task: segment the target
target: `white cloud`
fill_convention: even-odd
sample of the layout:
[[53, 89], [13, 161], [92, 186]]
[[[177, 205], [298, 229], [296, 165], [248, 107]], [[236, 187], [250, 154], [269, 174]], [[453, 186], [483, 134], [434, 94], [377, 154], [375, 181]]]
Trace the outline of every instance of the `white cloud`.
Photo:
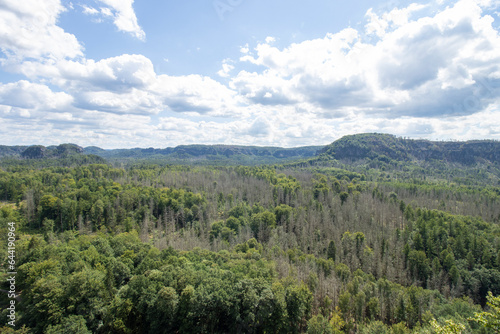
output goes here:
[[244, 54], [250, 53], [249, 52], [249, 47], [248, 42], [247, 45], [246, 43], [244, 47], [243, 45], [240, 49], [240, 52]]
[[80, 61], [67, 60], [49, 64], [45, 63], [29, 62], [22, 63], [22, 72], [30, 78], [50, 78], [52, 84], [62, 88], [75, 98], [75, 106], [82, 109], [91, 110], [98, 110], [121, 114], [155, 114], [164, 110], [169, 110], [177, 112], [196, 112], [201, 114], [220, 115], [231, 115], [236, 116], [245, 110], [237, 106], [239, 99], [234, 92], [222, 84], [208, 77], [197, 75], [179, 76], [157, 75], [150, 60], [142, 55], [124, 55], [108, 58], [97, 61], [87, 59]]
[[389, 25], [387, 21], [380, 17], [370, 9], [366, 12], [366, 16], [369, 18], [369, 22], [366, 24], [365, 29], [366, 27], [366, 32], [369, 34], [375, 33], [376, 35], [380, 37], [384, 35], [386, 30], [388, 26]]
[[244, 112], [244, 108], [238, 107], [239, 98], [236, 96], [236, 92], [232, 91], [222, 84], [208, 77], [198, 75], [178, 76], [159, 75], [154, 83], [149, 89], [160, 96], [164, 104], [169, 110], [177, 112], [196, 112], [200, 114], [208, 114], [214, 116], [231, 116], [236, 117]]
[[266, 117], [261, 116], [259, 117], [253, 121], [249, 128], [247, 133], [253, 137], [268, 136], [273, 132], [273, 127]]
[[77, 97], [76, 106], [83, 109], [104, 111], [106, 112], [131, 115], [133, 114], [142, 115], [155, 114], [165, 109], [159, 97], [146, 91], [133, 88], [130, 91], [122, 93], [117, 93], [109, 91], [95, 91], [83, 92], [79, 94], [75, 94]]
[[111, 17], [115, 26], [116, 26], [118, 30], [129, 33], [141, 41], [145, 41], [146, 35], [138, 23], [137, 17], [133, 8], [133, 4], [134, 0], [98, 0], [104, 5], [108, 7], [102, 7], [98, 10], [94, 8], [86, 6], [82, 6], [84, 14], [102, 16], [103, 18], [107, 17]]
[[106, 17], [112, 17], [114, 16], [112, 10], [110, 8], [106, 7], [101, 7], [100, 9], [100, 13]]
[[18, 145], [44, 144], [49, 145], [70, 142], [84, 146], [97, 145], [95, 146], [114, 148], [123, 147], [152, 146], [154, 141], [158, 147], [157, 137], [143, 138], [142, 142], [138, 140], [140, 134], [154, 133], [155, 128], [151, 123], [150, 117], [130, 115], [116, 115], [94, 111], [81, 112], [77, 117], [74, 113], [47, 113], [36, 118], [22, 119], [18, 117], [14, 119], [6, 117], [2, 112], [2, 108], [0, 105], [0, 122], [9, 128], [9, 132], [0, 132], [0, 142], [9, 144], [13, 142]]
[[34, 0], [25, 0], [21, 1], [11, 0], [4, 0], [0, 6], [0, 49], [8, 57], [1, 60], [4, 65], [21, 61], [27, 58], [42, 58], [54, 60], [79, 57], [83, 55], [83, 49], [74, 35], [67, 33], [61, 28], [57, 26], [56, 18], [65, 10], [59, 0], [48, 0], [44, 1]]
[[[396, 117], [404, 115], [423, 117], [473, 114], [500, 100], [500, 38], [497, 30], [492, 26], [493, 18], [484, 14], [474, 0], [462, 0], [432, 16], [423, 15], [422, 11], [426, 6], [413, 4], [403, 9], [394, 9], [379, 16], [368, 10], [367, 16], [371, 18], [366, 31], [376, 33], [380, 38], [372, 42], [364, 41], [363, 35], [351, 27], [335, 34], [327, 34], [325, 38], [305, 41], [288, 47], [281, 50], [266, 43], [255, 46], [256, 56], [244, 55], [239, 61], [261, 66], [263, 70], [259, 72], [240, 71], [231, 81], [231, 86], [251, 103], [286, 105], [293, 103], [307, 103], [325, 117], [332, 115], [341, 116], [348, 110], [359, 113], [374, 114]], [[268, 91], [272, 94], [273, 99], [265, 98]], [[481, 82], [488, 82], [490, 86], [486, 87]], [[470, 104], [466, 99], [475, 101]]]
[[0, 84], [0, 105], [1, 105], [13, 108], [19, 108], [29, 110], [38, 110], [53, 111], [62, 110], [68, 107], [72, 103], [73, 99], [69, 94], [62, 92], [54, 92], [47, 86], [39, 84], [31, 83], [25, 80], [22, 80], [14, 83]]
[[[58, 63], [55, 67], [57, 71], [57, 75], [51, 74], [55, 84], [70, 90], [87, 90], [119, 92], [129, 91], [134, 88], [138, 89], [142, 89], [153, 83], [156, 78], [152, 62], [146, 57], [142, 55], [134, 55], [124, 54], [119, 56], [103, 59], [97, 62], [91, 59], [78, 62], [74, 61], [66, 61]], [[42, 75], [47, 76], [44, 72], [44, 68], [40, 68], [32, 74], [43, 73]], [[53, 68], [50, 68], [47, 74], [52, 72]]]
[[87, 15], [96, 15], [100, 13], [99, 10], [95, 9], [95, 8], [84, 5], [81, 5], [81, 6], [83, 9], [83, 13]]
[[229, 74], [234, 68], [235, 67], [231, 64], [231, 60], [229, 59], [225, 59], [222, 64], [222, 69], [217, 72], [218, 75], [224, 78], [226, 78], [230, 76]]
[[255, 118], [246, 118], [235, 120], [231, 120], [223, 123], [210, 120], [197, 120], [185, 119], [174, 117], [162, 117], [157, 128], [158, 136], [166, 138], [166, 142], [171, 143], [170, 146], [175, 146], [181, 144], [192, 144], [196, 143], [213, 144], [246, 145], [250, 143], [257, 145], [268, 145], [276, 140], [280, 141], [284, 138], [275, 136], [281, 134], [272, 123], [277, 121], [273, 113], [261, 113]]
[[271, 36], [267, 36], [269, 37], [266, 37], [265, 42], [268, 44], [270, 44], [276, 41], [277, 40], [273, 37]]
[[[261, 104], [285, 105], [299, 102], [299, 98], [295, 91], [295, 80], [287, 80], [280, 75], [278, 71], [270, 70], [261, 74], [254, 72], [240, 71], [238, 75], [231, 80], [230, 84], [230, 88], [237, 90], [239, 94], [252, 104], [256, 103]], [[268, 94], [272, 94], [272, 99]]]
[[395, 8], [389, 12], [383, 13], [381, 17], [374, 13], [373, 9], [369, 9], [365, 15], [369, 20], [365, 27], [366, 32], [368, 35], [375, 34], [379, 37], [383, 37], [385, 35], [388, 28], [395, 28], [403, 26], [408, 24], [411, 15], [415, 12], [417, 12], [427, 7], [428, 6], [424, 5], [414, 3], [405, 8], [401, 9]]

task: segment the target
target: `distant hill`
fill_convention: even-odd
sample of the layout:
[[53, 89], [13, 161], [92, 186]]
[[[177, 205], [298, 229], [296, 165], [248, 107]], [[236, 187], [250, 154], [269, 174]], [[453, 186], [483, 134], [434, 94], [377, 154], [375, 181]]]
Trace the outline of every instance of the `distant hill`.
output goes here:
[[65, 158], [80, 155], [88, 155], [97, 156], [105, 159], [124, 160], [147, 160], [171, 163], [192, 163], [269, 164], [307, 160], [310, 165], [322, 161], [339, 161], [345, 164], [367, 161], [377, 161], [385, 163], [405, 162], [410, 163], [430, 162], [457, 163], [467, 166], [473, 165], [479, 162], [486, 163], [500, 163], [500, 142], [491, 140], [451, 141], [436, 141], [407, 139], [387, 134], [367, 133], [345, 136], [326, 146], [309, 146], [292, 148], [224, 145], [182, 145], [172, 148], [162, 148], [103, 149], [95, 146], [91, 146], [83, 148], [74, 144], [66, 144], [45, 147], [40, 145], [28, 146], [0, 146], [0, 157], [9, 157], [25, 159]]
[[10, 146], [0, 145], [0, 158], [3, 157], [20, 157], [22, 153], [28, 146]]
[[84, 148], [84, 153], [99, 155], [104, 158], [121, 159], [151, 159], [184, 160], [212, 160], [238, 162], [248, 162], [251, 160], [264, 163], [275, 163], [281, 160], [304, 159], [316, 156], [319, 150], [323, 148], [322, 146], [312, 146], [293, 148], [265, 147], [228, 145], [181, 145], [174, 148], [166, 148], [162, 149], [150, 148], [116, 149], [106, 150], [93, 146]]
[[21, 152], [20, 157], [26, 159], [32, 159], [55, 158], [65, 158], [72, 155], [83, 154], [83, 148], [77, 145], [73, 144], [62, 144], [57, 146], [51, 146], [47, 147], [40, 145], [36, 145], [30, 146], [25, 149]]
[[32, 159], [55, 158], [65, 158], [74, 155], [83, 154], [83, 148], [77, 145], [73, 144], [60, 144], [62, 145], [45, 147], [41, 145], [36, 145], [30, 146], [21, 152], [20, 157], [26, 159]]
[[[84, 153], [84, 149], [78, 145], [72, 144], [63, 144], [55, 146], [50, 146], [46, 147], [41, 145], [23, 146], [0, 146], [0, 158], [10, 159], [23, 161], [34, 160], [41, 162], [41, 166], [46, 165], [43, 162], [56, 161], [56, 165], [68, 165], [81, 164], [102, 163], [106, 163], [105, 159], [97, 155]], [[49, 165], [53, 165], [55, 162], [50, 162]]]
[[39, 159], [64, 158], [77, 155], [95, 156], [106, 159], [126, 161], [145, 160], [166, 163], [187, 163], [242, 164], [248, 165], [257, 164], [270, 164], [302, 159], [308, 159], [316, 156], [323, 146], [309, 146], [293, 148], [246, 146], [228, 145], [182, 145], [172, 148], [168, 147], [163, 149], [155, 148], [109, 149], [104, 149], [94, 146], [90, 146], [83, 148], [74, 144], [63, 144], [58, 146], [50, 146], [46, 147], [41, 145], [25, 146], [0, 146], [0, 158]]
[[23, 146], [8, 146], [0, 145], [0, 157], [8, 157], [28, 159], [58, 158], [64, 158], [72, 155], [84, 153], [84, 149], [78, 145], [72, 144], [62, 144], [57, 146], [50, 146], [46, 147], [41, 145]]
[[500, 163], [500, 142], [491, 140], [453, 141], [437, 141], [406, 139], [387, 134], [374, 134], [361, 134], [345, 136], [329, 145], [326, 146], [319, 151], [320, 156], [319, 159], [326, 158], [349, 162], [365, 159], [375, 159], [386, 162], [394, 161], [409, 162], [425, 161], [429, 162], [436, 161], [441, 161], [447, 163], [459, 163], [465, 165], [472, 165], [479, 162], [483, 162]]

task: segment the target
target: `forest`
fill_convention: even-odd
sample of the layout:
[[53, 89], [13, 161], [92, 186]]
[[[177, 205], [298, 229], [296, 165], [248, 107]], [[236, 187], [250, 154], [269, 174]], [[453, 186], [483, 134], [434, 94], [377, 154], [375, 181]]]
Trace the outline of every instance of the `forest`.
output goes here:
[[[0, 308], [0, 333], [389, 333], [500, 333], [500, 143], [494, 141], [440, 142], [407, 139], [381, 134], [363, 134], [344, 137], [312, 154], [310, 148], [288, 154], [285, 160], [274, 157], [271, 163], [260, 164], [259, 149], [238, 147], [235, 154], [226, 154], [208, 147], [196, 147], [197, 158], [166, 155], [140, 155], [121, 152], [100, 156], [98, 147], [89, 154], [71, 144], [61, 148], [29, 147], [1, 147], [4, 154], [0, 161]], [[16, 327], [9, 325], [9, 260], [15, 259], [8, 246], [13, 225], [15, 230]], [[210, 150], [210, 158], [198, 150]]]

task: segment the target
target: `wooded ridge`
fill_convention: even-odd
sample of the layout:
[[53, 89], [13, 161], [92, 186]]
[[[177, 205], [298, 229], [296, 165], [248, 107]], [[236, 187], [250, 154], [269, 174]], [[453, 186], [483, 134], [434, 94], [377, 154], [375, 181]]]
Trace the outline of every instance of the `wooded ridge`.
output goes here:
[[[239, 162], [245, 158], [254, 158], [258, 162], [273, 163], [285, 160], [316, 158], [327, 158], [350, 162], [369, 159], [371, 160], [408, 162], [425, 161], [438, 161], [468, 165], [472, 165], [476, 163], [500, 163], [500, 142], [491, 140], [453, 141], [435, 141], [408, 139], [386, 134], [358, 134], [343, 137], [326, 146], [310, 146], [291, 148], [226, 145], [182, 145], [172, 148], [163, 148], [104, 149], [93, 146], [83, 148], [74, 144], [65, 144], [45, 147], [40, 145], [28, 146], [0, 146], [0, 157], [9, 157], [30, 159], [51, 158], [60, 158], [75, 154], [91, 154], [106, 158], [118, 159], [123, 158], [146, 159], [150, 158], [212, 160], [219, 158]], [[256, 158], [263, 158], [268, 160], [260, 160]]]

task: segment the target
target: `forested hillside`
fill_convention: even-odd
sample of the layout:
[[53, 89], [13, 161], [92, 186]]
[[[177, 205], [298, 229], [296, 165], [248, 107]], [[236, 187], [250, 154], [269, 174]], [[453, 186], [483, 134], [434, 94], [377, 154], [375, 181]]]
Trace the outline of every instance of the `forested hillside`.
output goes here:
[[[17, 333], [498, 333], [498, 310], [500, 290], [500, 178], [498, 142], [437, 143], [396, 138], [390, 135], [366, 135], [347, 136], [322, 149], [319, 155], [277, 165], [250, 166], [156, 163], [77, 160], [72, 156], [0, 159], [0, 250], [3, 272], [8, 272], [8, 222], [15, 222], [17, 239], [16, 243]], [[8, 324], [7, 295], [2, 293], [0, 326], [6, 334], [15, 332]], [[4, 277], [2, 290], [9, 290]]]
[[476, 140], [463, 142], [455, 141], [442, 141], [416, 140], [396, 137], [392, 135], [384, 134], [360, 134], [356, 135], [346, 136], [323, 148], [320, 152], [325, 154], [334, 156], [336, 160], [351, 159], [349, 160], [372, 158], [386, 158], [398, 161], [430, 161], [435, 160], [447, 162], [452, 162], [469, 165], [483, 161], [495, 163], [500, 162], [500, 142], [489, 140]]
[[[110, 149], [106, 150], [95, 146], [91, 146], [84, 148], [74, 144], [61, 144], [63, 145], [46, 147], [41, 145], [23, 146], [0, 146], [0, 158], [21, 159], [35, 159], [60, 158], [80, 158], [84, 156], [93, 158], [100, 157], [116, 163], [128, 163], [142, 161], [164, 164], [168, 163], [183, 164], [203, 164], [207, 165], [236, 164], [250, 165], [267, 164], [310, 158], [316, 156], [322, 146], [311, 146], [292, 148], [225, 145], [181, 145], [173, 148], [169, 147], [163, 149], [147, 148], [119, 149]], [[94, 163], [104, 163], [104, 159]]]

